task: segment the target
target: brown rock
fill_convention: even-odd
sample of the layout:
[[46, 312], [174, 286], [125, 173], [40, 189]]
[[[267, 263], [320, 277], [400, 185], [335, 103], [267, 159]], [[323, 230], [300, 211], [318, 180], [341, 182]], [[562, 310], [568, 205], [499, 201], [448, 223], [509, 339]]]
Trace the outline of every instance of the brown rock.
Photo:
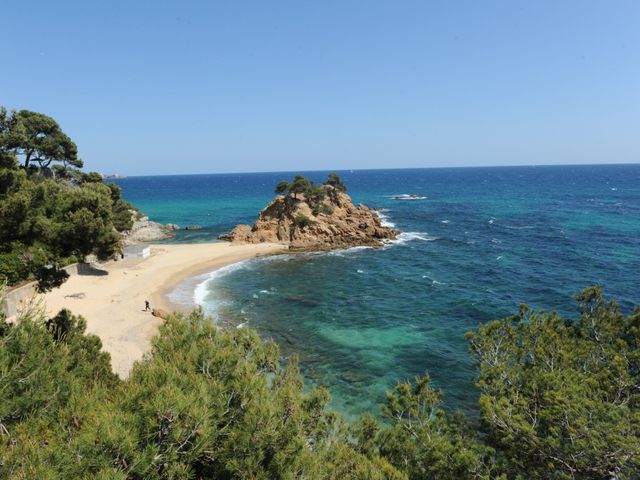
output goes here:
[[165, 319], [169, 316], [169, 313], [162, 309], [157, 308], [153, 308], [151, 312], [153, 316]]
[[240, 225], [220, 237], [233, 243], [257, 243], [266, 242], [286, 244], [293, 250], [326, 250], [359, 246], [380, 246], [389, 240], [395, 239], [400, 232], [396, 230], [382, 225], [379, 217], [375, 212], [364, 205], [354, 206], [350, 197], [346, 193], [339, 191], [325, 184], [326, 197], [320, 203], [312, 206], [303, 194], [299, 194], [297, 198], [291, 195], [277, 197], [261, 212], [254, 226]]

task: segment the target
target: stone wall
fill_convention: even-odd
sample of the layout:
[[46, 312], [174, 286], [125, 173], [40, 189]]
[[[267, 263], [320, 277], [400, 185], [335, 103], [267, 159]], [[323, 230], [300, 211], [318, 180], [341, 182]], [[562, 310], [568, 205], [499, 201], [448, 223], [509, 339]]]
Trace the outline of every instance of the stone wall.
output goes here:
[[8, 290], [5, 297], [4, 301], [1, 306], [7, 318], [10, 318], [16, 315], [28, 302], [35, 294], [37, 282], [31, 282], [19, 287]]
[[[1, 307], [7, 318], [13, 317], [23, 308], [36, 293], [37, 282], [31, 282], [24, 285], [14, 288], [9, 289], [6, 294], [5, 299]], [[75, 263], [63, 268], [70, 276], [75, 275], [106, 275], [109, 273], [105, 270], [102, 270], [89, 263]]]

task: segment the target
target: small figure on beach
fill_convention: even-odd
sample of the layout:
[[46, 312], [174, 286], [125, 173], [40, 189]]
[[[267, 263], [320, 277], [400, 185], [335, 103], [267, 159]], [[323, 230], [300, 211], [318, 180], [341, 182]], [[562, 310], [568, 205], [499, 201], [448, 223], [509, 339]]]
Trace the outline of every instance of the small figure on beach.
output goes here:
[[145, 300], [145, 311], [149, 311], [150, 309], [150, 304], [148, 300]]

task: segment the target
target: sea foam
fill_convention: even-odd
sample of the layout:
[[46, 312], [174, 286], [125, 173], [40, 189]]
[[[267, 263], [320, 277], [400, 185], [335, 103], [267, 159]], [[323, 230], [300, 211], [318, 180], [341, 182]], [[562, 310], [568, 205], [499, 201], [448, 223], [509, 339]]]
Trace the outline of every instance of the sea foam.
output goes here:
[[192, 297], [193, 302], [197, 305], [204, 306], [205, 301], [210, 293], [209, 286], [214, 280], [235, 271], [246, 267], [253, 259], [249, 259], [225, 266], [195, 278], [202, 279], [196, 286], [193, 292]]
[[390, 221], [388, 216], [384, 212], [388, 212], [388, 209], [380, 210], [374, 212], [379, 216], [381, 223], [382, 226], [391, 228], [395, 228], [395, 223], [394, 223]]
[[427, 241], [427, 242], [439, 240], [439, 237], [430, 236], [424, 232], [403, 232], [398, 235], [396, 240], [389, 241], [392, 244], [403, 244], [412, 241]]

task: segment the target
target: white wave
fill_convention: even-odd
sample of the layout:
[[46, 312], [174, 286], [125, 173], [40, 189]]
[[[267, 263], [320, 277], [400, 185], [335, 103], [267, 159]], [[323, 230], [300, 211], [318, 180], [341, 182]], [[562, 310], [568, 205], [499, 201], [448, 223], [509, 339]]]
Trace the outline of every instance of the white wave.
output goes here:
[[216, 277], [211, 277], [212, 274], [209, 274], [206, 279], [198, 284], [194, 290], [193, 295], [193, 300], [196, 305], [203, 305], [205, 299], [208, 294], [208, 287], [209, 283]]
[[441, 282], [427, 275], [422, 275], [422, 276], [423, 279], [427, 279], [432, 281], [432, 285], [446, 285], [446, 283], [445, 282]]
[[259, 293], [269, 295], [275, 295], [276, 293], [274, 291], [268, 290], [260, 290]]
[[324, 255], [344, 257], [347, 253], [363, 250], [370, 249], [374, 247], [368, 246], [356, 246], [342, 249], [338, 249], [327, 252], [313, 252], [307, 255]]
[[247, 266], [247, 264], [254, 259], [249, 259], [222, 267], [212, 272], [203, 275], [196, 278], [203, 278], [203, 280], [195, 287], [192, 298], [194, 303], [197, 305], [203, 305], [204, 301], [210, 292], [209, 291], [209, 285], [216, 279]]
[[243, 322], [239, 324], [235, 327], [238, 329], [241, 329], [245, 327], [248, 322]]
[[362, 270], [358, 269], [355, 271], [360, 274], [366, 273]]
[[515, 230], [517, 230], [532, 229], [536, 227], [528, 225], [524, 226], [511, 226], [505, 225], [504, 227], [508, 229]]
[[441, 223], [445, 224], [449, 224], [450, 222], [450, 220], [441, 220]]
[[493, 217], [491, 217], [488, 223], [490, 224], [494, 224], [494, 223], [496, 219]]
[[172, 303], [192, 307], [194, 306], [194, 290], [202, 281], [207, 279], [209, 274], [199, 275], [199, 276], [187, 279], [179, 283], [167, 296]]
[[403, 244], [412, 241], [434, 241], [439, 239], [439, 237], [430, 236], [426, 233], [422, 232], [403, 232], [398, 235], [396, 240], [389, 241], [392, 244]]
[[501, 255], [497, 257], [496, 260], [499, 260], [503, 258], [503, 256]]
[[423, 195], [413, 194], [400, 194], [396, 195], [387, 196], [393, 200], [422, 200], [427, 198], [427, 197]]
[[[395, 223], [389, 221], [389, 217], [386, 214], [382, 213], [382, 209], [374, 212], [379, 216], [381, 223], [382, 226], [391, 228], [395, 228]], [[383, 210], [388, 212], [388, 209]]]

